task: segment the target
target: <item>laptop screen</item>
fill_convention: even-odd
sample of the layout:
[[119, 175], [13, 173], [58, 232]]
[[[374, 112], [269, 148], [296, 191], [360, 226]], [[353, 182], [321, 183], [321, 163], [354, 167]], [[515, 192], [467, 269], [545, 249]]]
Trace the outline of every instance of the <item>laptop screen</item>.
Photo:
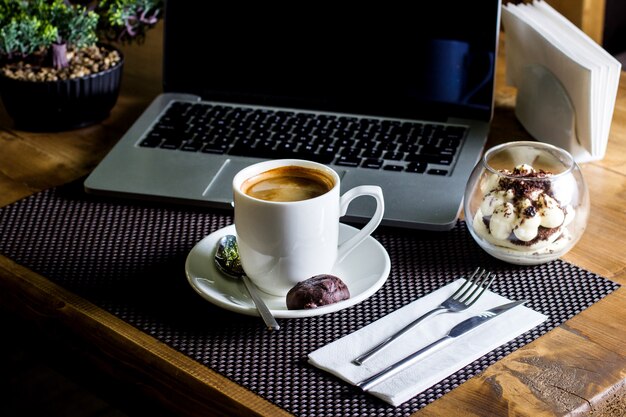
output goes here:
[[201, 95], [204, 99], [421, 119], [425, 118], [468, 117], [489, 120], [492, 114], [495, 60], [499, 25], [500, 0], [446, 1], [437, 5], [409, 2], [402, 5], [385, 2], [350, 8], [343, 5], [328, 6], [317, 3], [266, 3], [216, 5], [212, 2], [196, 2], [176, 0], [167, 2], [165, 21], [164, 86], [165, 92], [185, 92]]

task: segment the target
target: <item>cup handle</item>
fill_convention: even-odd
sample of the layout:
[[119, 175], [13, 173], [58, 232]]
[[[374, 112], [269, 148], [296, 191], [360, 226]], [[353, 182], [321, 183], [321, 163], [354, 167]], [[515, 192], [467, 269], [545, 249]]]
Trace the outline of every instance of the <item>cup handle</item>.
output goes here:
[[384, 211], [384, 202], [382, 189], [379, 186], [366, 185], [355, 187], [349, 190], [340, 197], [340, 217], [345, 215], [351, 201], [356, 198], [362, 196], [370, 196], [376, 199], [376, 209], [374, 214], [370, 220], [357, 234], [338, 246], [338, 251], [337, 262], [341, 262], [353, 249], [373, 232], [378, 226], [382, 219]]
[[493, 75], [493, 66], [494, 54], [491, 52], [485, 52], [486, 58], [489, 63], [489, 71], [485, 75], [481, 81], [474, 86], [467, 92], [462, 96], [460, 102], [463, 103], [468, 103], [470, 99], [488, 83], [492, 79]]

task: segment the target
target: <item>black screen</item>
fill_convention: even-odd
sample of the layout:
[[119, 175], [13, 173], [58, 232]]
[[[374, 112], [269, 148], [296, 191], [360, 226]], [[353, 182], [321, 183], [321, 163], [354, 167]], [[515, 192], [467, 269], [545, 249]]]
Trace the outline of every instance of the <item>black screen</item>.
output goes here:
[[493, 100], [494, 75], [500, 0], [460, 1], [445, 1], [436, 6], [416, 2], [400, 5], [385, 3], [355, 7], [296, 2], [285, 4], [267, 3], [215, 5], [210, 2], [168, 1], [166, 10], [164, 84], [165, 91], [188, 92], [200, 95], [206, 99], [403, 117], [422, 118], [440, 115], [490, 119]]

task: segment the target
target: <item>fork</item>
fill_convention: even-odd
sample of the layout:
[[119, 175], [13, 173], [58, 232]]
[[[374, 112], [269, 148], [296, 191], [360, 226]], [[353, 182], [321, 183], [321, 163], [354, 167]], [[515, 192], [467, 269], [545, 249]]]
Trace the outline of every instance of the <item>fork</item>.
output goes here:
[[[459, 312], [468, 308], [476, 302], [489, 287], [495, 278], [495, 274], [486, 271], [485, 269], [478, 267], [471, 276], [464, 284], [447, 299], [438, 306], [410, 323], [400, 330], [386, 339], [376, 346], [353, 360], [353, 364], [361, 365], [392, 342], [413, 328], [427, 317], [445, 312]], [[491, 275], [491, 280], [487, 281]]]

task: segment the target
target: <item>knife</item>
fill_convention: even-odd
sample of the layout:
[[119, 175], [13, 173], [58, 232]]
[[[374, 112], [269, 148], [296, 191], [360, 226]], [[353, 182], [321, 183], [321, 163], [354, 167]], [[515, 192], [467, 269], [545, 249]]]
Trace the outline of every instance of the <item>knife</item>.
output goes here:
[[498, 306], [465, 320], [456, 325], [444, 336], [421, 349], [393, 364], [374, 375], [356, 384], [359, 387], [364, 391], [371, 389], [372, 387], [405, 369], [421, 359], [428, 354], [433, 352], [435, 347], [447, 341], [454, 339], [475, 329], [495, 317], [519, 305], [527, 302], [527, 300], [520, 300]]

